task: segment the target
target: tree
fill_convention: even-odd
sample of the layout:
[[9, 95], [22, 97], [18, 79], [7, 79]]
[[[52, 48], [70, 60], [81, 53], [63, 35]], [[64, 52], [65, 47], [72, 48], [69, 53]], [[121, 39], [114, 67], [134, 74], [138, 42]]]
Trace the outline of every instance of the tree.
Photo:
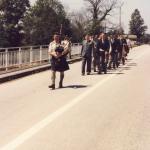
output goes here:
[[124, 29], [123, 28], [119, 29], [117, 28], [113, 28], [107, 33], [110, 35], [115, 35], [115, 34], [119, 35], [123, 35], [124, 33]]
[[85, 14], [87, 13], [84, 11], [81, 11], [77, 12], [72, 12], [69, 16], [69, 17], [71, 21], [72, 30], [73, 34], [72, 37], [73, 35], [72, 40], [74, 42], [81, 42], [83, 38], [84, 35], [86, 34], [89, 20], [87, 16]]
[[3, 20], [4, 20], [2, 15], [0, 15], [0, 47], [6, 47], [8, 45], [7, 36], [6, 32], [5, 32]]
[[148, 26], [144, 25], [144, 21], [140, 14], [140, 11], [137, 9], [135, 9], [135, 10], [131, 16], [131, 20], [129, 24], [130, 28], [130, 34], [132, 34], [136, 35], [138, 40], [139, 40], [144, 36], [147, 29], [147, 27]]
[[60, 32], [60, 28], [62, 27], [62, 34], [67, 34], [71, 33], [70, 25], [70, 21], [66, 18], [66, 14], [63, 6], [60, 1], [54, 0], [37, 0], [37, 1], [27, 14], [24, 20], [24, 24], [25, 40], [25, 44], [32, 44], [37, 45], [44, 44], [48, 44], [52, 38], [52, 35], [56, 32]]
[[146, 44], [150, 44], [150, 34], [145, 34], [140, 40], [141, 42]]
[[104, 21], [109, 14], [110, 16], [111, 11], [115, 9], [113, 8], [116, 8], [118, 1], [119, 0], [106, 0], [108, 1], [104, 0], [83, 0], [88, 3], [88, 8], [86, 9], [90, 12], [92, 20], [91, 29], [94, 35], [95, 34], [99, 33], [99, 31], [102, 25], [102, 21]]
[[3, 39], [1, 36], [0, 43], [2, 42], [2, 44], [4, 41], [4, 44], [1, 45], [4, 46], [20, 46], [23, 38], [22, 27], [22, 20], [26, 11], [30, 7], [29, 0], [0, 0], [0, 12], [1, 16], [0, 19], [1, 26], [0, 28], [2, 29], [1, 32], [3, 32]]

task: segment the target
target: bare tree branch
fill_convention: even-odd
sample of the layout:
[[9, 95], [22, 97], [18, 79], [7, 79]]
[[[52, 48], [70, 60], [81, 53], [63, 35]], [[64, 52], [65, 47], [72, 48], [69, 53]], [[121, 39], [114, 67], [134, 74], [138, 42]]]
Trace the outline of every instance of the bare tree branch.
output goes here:
[[109, 15], [110, 12], [117, 7], [118, 1], [119, 0], [106, 0], [108, 1], [104, 0], [83, 0], [88, 3], [88, 6], [87, 10], [91, 13], [93, 21], [94, 19], [98, 20], [99, 19], [100, 21], [104, 20], [107, 15]]
[[87, 9], [87, 11], [90, 13], [92, 22], [93, 22], [92, 28], [95, 28], [95, 32], [97, 30], [98, 32], [98, 28], [100, 28], [102, 21], [106, 19], [106, 17], [110, 15], [117, 6], [118, 5], [120, 0], [83, 0], [88, 4]]

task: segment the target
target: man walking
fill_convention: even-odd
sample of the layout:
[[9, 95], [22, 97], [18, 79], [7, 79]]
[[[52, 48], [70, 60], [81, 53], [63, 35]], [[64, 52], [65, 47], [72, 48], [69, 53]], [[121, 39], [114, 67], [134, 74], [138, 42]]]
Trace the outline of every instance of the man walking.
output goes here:
[[109, 52], [110, 46], [108, 39], [107, 39], [105, 34], [103, 32], [100, 36], [100, 37], [97, 44], [97, 53], [98, 55], [97, 60], [98, 58], [97, 63], [99, 64], [97, 64], [98, 66], [98, 70], [99, 68], [98, 74], [101, 74], [102, 70], [106, 75], [107, 71], [107, 67], [106, 56]]
[[64, 71], [69, 70], [69, 68], [68, 64], [66, 60], [66, 55], [68, 54], [69, 50], [66, 44], [64, 48], [60, 43], [61, 43], [60, 40], [60, 36], [57, 34], [55, 34], [54, 37], [53, 43], [52, 41], [49, 46], [49, 51], [51, 66], [51, 70], [52, 70], [51, 74], [51, 78], [52, 84], [48, 87], [51, 88], [53, 90], [55, 89], [55, 85], [56, 73], [57, 71], [60, 72], [60, 77], [59, 88], [62, 88], [63, 87]]
[[[85, 66], [86, 68], [87, 75], [90, 75], [91, 71], [91, 67], [92, 57], [92, 52], [94, 47], [93, 40], [92, 42], [89, 35], [87, 35], [86, 34], [85, 39], [82, 44], [81, 54], [82, 58], [82, 75], [85, 75]], [[86, 65], [87, 63], [87, 67]]]
[[111, 51], [110, 56], [111, 54], [111, 60], [109, 64], [109, 67], [108, 67], [110, 70], [113, 62], [113, 69], [116, 69], [117, 68], [119, 64], [118, 59], [118, 50], [120, 46], [120, 41], [118, 39], [118, 35], [116, 35], [112, 36], [112, 38], [110, 39], [111, 47]]

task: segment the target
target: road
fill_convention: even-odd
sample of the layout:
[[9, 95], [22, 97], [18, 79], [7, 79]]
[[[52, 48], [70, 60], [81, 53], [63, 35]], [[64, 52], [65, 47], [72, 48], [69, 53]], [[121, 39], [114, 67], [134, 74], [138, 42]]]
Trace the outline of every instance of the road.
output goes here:
[[109, 71], [107, 75], [98, 75], [93, 73], [89, 76], [81, 76], [80, 70], [81, 62], [70, 65], [71, 70], [66, 73], [64, 89], [56, 89], [54, 92], [47, 88], [50, 83], [50, 71], [47, 71], [9, 82], [0, 85], [0, 150], [80, 150], [150, 150], [150, 81], [149, 77], [150, 71], [150, 46], [145, 45], [132, 49], [126, 65], [121, 67], [115, 71]]

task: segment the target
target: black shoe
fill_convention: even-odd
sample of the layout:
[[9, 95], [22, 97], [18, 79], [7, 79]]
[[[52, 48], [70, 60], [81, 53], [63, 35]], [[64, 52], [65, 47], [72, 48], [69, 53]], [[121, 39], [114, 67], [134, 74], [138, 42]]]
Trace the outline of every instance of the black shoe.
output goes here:
[[59, 88], [63, 88], [63, 87], [62, 83], [59, 83]]
[[107, 74], [107, 69], [106, 66], [103, 70], [104, 74]]
[[120, 64], [118, 63], [117, 63], [116, 66], [118, 69]]
[[83, 76], [85, 76], [85, 73], [80, 74]]
[[111, 66], [110, 66], [106, 69], [111, 70]]
[[53, 90], [55, 90], [55, 84], [53, 84], [48, 87], [51, 88]]
[[99, 70], [97, 74], [101, 74], [101, 70], [100, 72]]
[[87, 75], [90, 75], [90, 72], [87, 72]]
[[122, 62], [123, 65], [125, 65], [125, 58]]
[[95, 72], [97, 72], [95, 68], [94, 71]]

